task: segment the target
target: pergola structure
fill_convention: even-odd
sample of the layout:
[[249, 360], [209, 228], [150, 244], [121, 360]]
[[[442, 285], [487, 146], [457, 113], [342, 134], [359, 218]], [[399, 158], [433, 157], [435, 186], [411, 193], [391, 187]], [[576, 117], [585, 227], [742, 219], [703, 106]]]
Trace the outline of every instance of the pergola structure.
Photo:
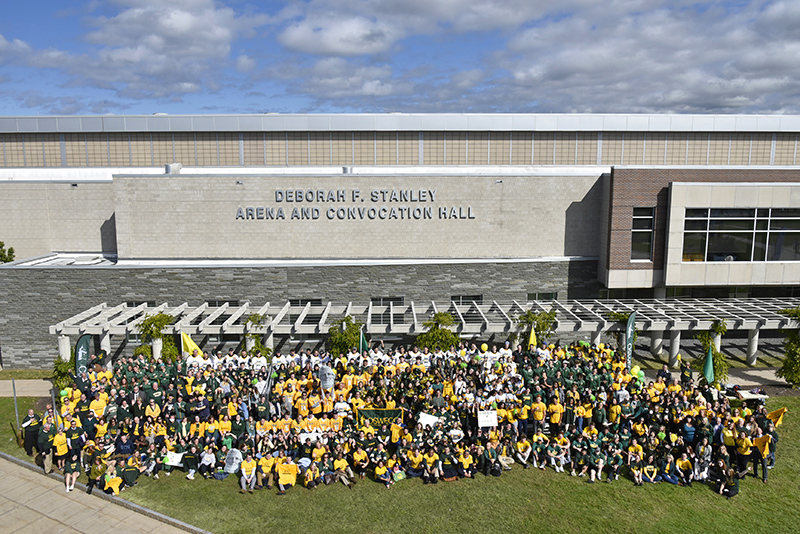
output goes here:
[[[326, 334], [334, 322], [348, 315], [363, 321], [367, 334], [418, 335], [425, 330], [424, 323], [436, 312], [449, 312], [456, 321], [455, 331], [465, 338], [511, 333], [517, 329], [515, 318], [526, 310], [543, 311], [556, 310], [556, 333], [587, 333], [593, 343], [599, 343], [602, 332], [619, 331], [622, 325], [608, 318], [611, 312], [636, 312], [636, 328], [649, 334], [652, 354], [661, 355], [665, 331], [669, 334], [669, 363], [675, 366], [683, 332], [708, 330], [716, 320], [724, 320], [729, 330], [746, 330], [748, 334], [747, 363], [755, 365], [760, 329], [796, 328], [800, 326], [778, 312], [784, 309], [800, 307], [800, 298], [776, 298], [772, 299], [699, 299], [538, 301], [526, 302], [441, 302], [427, 301], [385, 305], [323, 302], [299, 304], [289, 301], [256, 305], [250, 303], [190, 306], [186, 303], [174, 307], [164, 303], [153, 306], [146, 303], [130, 306], [124, 303], [113, 306], [102, 303], [49, 327], [50, 333], [59, 336], [59, 351], [64, 359], [70, 356], [70, 336], [89, 334], [100, 336], [101, 348], [111, 353], [111, 336], [125, 336], [138, 333], [138, 324], [147, 316], [162, 313], [172, 316], [174, 321], [165, 329], [167, 333], [197, 335], [261, 335], [266, 346], [274, 347], [274, 336]], [[253, 313], [263, 317], [260, 323], [248, 322]], [[161, 353], [157, 339], [153, 348], [155, 356]], [[252, 347], [252, 338], [246, 337], [246, 344]], [[719, 336], [714, 342], [719, 346]]]

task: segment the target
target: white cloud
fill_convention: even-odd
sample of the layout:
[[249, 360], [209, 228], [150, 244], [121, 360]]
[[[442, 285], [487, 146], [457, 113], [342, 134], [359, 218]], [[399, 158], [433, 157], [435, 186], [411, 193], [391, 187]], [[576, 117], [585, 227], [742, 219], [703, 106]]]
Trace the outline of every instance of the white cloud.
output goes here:
[[240, 72], [249, 72], [255, 69], [257, 62], [252, 58], [246, 55], [240, 55], [236, 61], [236, 70]]
[[[86, 35], [86, 39], [93, 47], [90, 52], [79, 54], [57, 49], [30, 51], [17, 61], [37, 67], [62, 70], [72, 77], [72, 84], [111, 88], [119, 95], [132, 98], [171, 98], [215, 86], [214, 73], [229, 60], [232, 43], [243, 36], [252, 36], [256, 28], [266, 22], [266, 17], [258, 15], [246, 16], [237, 15], [231, 8], [217, 6], [213, 0], [115, 0], [123, 9], [114, 16], [93, 17], [88, 23], [95, 28]], [[246, 56], [241, 56], [235, 66], [253, 68], [252, 61]], [[0, 58], [3, 45], [0, 41]]]

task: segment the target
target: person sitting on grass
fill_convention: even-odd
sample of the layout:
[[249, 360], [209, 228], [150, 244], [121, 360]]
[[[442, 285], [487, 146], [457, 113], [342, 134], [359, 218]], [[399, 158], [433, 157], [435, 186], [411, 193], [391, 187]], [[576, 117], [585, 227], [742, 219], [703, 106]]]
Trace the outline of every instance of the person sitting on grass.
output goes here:
[[649, 455], [646, 462], [643, 467], [642, 478], [642, 482], [654, 483], [658, 483], [661, 481], [661, 477], [658, 473], [658, 467], [655, 462], [654, 455]]
[[749, 466], [743, 471], [738, 472], [733, 468], [729, 468], [724, 479], [719, 482], [717, 486], [717, 491], [720, 495], [724, 495], [728, 499], [730, 499], [738, 494], [739, 490], [739, 480], [745, 477], [748, 471], [751, 471]]
[[70, 457], [66, 462], [64, 468], [64, 477], [66, 492], [68, 493], [73, 490], [76, 482], [81, 471], [80, 461], [79, 461], [77, 452], [73, 452]]
[[384, 484], [387, 490], [391, 487], [394, 483], [392, 479], [392, 474], [386, 466], [385, 462], [381, 459], [379, 460], [374, 472], [376, 481]]
[[278, 477], [278, 484], [279, 490], [278, 495], [286, 495], [286, 489], [295, 485], [297, 480], [297, 476], [299, 472], [299, 468], [292, 460], [291, 456], [287, 456], [284, 463], [279, 464], [276, 468], [276, 473]]
[[241, 485], [240, 493], [247, 493], [245, 492], [253, 493], [256, 482], [256, 473], [257, 465], [255, 460], [254, 460], [251, 452], [247, 452], [245, 459], [241, 462], [240, 467], [241, 474], [240, 481], [240, 487]]
[[676, 462], [677, 474], [683, 485], [690, 487], [692, 486], [692, 482], [694, 478], [694, 468], [691, 461], [688, 457], [688, 455], [685, 451]]
[[429, 447], [423, 457], [423, 472], [422, 476], [424, 484], [432, 483], [433, 484], [437, 484], [441, 473], [441, 465], [439, 456], [432, 447]]
[[304, 485], [309, 489], [313, 489], [317, 488], [322, 481], [322, 475], [319, 468], [317, 463], [312, 463], [309, 467], [304, 474]]

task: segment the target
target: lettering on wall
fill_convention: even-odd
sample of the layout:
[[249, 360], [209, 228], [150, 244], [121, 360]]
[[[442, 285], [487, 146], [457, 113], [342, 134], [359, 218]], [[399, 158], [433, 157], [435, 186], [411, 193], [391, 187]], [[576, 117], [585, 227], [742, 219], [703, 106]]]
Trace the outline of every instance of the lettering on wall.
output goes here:
[[243, 221], [254, 220], [274, 221], [285, 220], [430, 220], [472, 220], [476, 218], [472, 206], [440, 204], [436, 189], [375, 189], [363, 192], [359, 189], [276, 189], [274, 196], [274, 204], [270, 206], [238, 206], [234, 219]]

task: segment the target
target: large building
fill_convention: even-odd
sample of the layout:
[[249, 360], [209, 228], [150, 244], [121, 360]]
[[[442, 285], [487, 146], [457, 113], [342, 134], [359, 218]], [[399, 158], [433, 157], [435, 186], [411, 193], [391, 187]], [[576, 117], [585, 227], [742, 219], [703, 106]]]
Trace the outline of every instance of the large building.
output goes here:
[[560, 303], [601, 299], [729, 298], [790, 299], [800, 295], [800, 174], [797, 151], [800, 116], [663, 115], [395, 114], [174, 116], [0, 117], [0, 240], [15, 248], [18, 261], [0, 268], [0, 346], [4, 366], [47, 367], [57, 353], [56, 334], [63, 352], [78, 333], [97, 333], [97, 343], [117, 354], [131, 349], [137, 319], [157, 308], [177, 316], [175, 331], [189, 331], [204, 347], [241, 342], [247, 315], [260, 310], [269, 320], [261, 332], [277, 347], [319, 343], [332, 320], [347, 312], [361, 317], [371, 333], [402, 338], [416, 333], [431, 310], [448, 310], [461, 320], [461, 335], [507, 335], [515, 312], [535, 301]]

